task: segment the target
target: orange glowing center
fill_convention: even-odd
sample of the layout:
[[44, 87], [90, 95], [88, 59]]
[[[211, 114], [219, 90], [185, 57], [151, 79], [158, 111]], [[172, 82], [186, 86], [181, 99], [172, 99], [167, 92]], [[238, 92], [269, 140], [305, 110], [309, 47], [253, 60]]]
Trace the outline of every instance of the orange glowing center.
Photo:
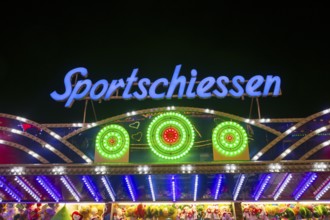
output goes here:
[[226, 138], [226, 141], [230, 142], [234, 141], [234, 136], [232, 134], [228, 134], [225, 138]]
[[164, 141], [171, 144], [177, 142], [179, 138], [179, 134], [177, 130], [174, 128], [168, 128], [166, 129], [165, 129], [162, 136], [163, 136]]
[[116, 144], [116, 138], [114, 137], [110, 137], [108, 141], [111, 146], [112, 144], [112, 146]]

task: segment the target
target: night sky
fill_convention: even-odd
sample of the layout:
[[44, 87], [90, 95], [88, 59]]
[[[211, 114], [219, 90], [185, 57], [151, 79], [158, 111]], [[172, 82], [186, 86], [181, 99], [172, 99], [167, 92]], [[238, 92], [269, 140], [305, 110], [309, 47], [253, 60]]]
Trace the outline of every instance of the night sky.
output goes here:
[[[260, 98], [261, 117], [274, 118], [291, 118], [306, 117], [330, 107], [330, 69], [329, 54], [330, 48], [329, 15], [328, 10], [321, 6], [308, 5], [304, 8], [256, 8], [252, 10], [242, 6], [215, 5], [203, 1], [203, 6], [194, 1], [188, 3], [172, 2], [132, 2], [121, 1], [122, 3], [109, 3], [109, 6], [95, 5], [45, 5], [41, 2], [9, 7], [7, 11], [0, 15], [1, 32], [0, 57], [0, 112], [24, 117], [42, 123], [82, 122], [84, 101], [75, 102], [72, 108], [65, 108], [63, 102], [56, 102], [49, 97], [53, 90], [64, 92], [63, 78], [67, 72], [76, 67], [86, 67], [89, 71], [89, 78], [94, 81], [104, 78], [109, 80], [129, 77], [134, 67], [139, 69], [138, 76], [153, 79], [164, 77], [170, 78], [176, 65], [182, 64], [181, 74], [189, 77], [191, 68], [198, 70], [198, 80], [210, 75], [216, 77], [223, 75], [230, 77], [240, 74], [247, 78], [256, 75], [280, 75], [282, 80], [282, 96]], [[94, 102], [95, 116], [90, 102], [85, 119], [89, 122], [102, 119], [129, 111], [155, 107], [176, 105], [208, 108], [245, 117], [258, 117], [256, 105], [250, 110], [251, 98], [242, 100], [228, 97], [224, 99], [213, 98], [205, 100], [198, 99], [190, 100], [185, 99], [132, 101], [120, 100], [112, 100], [100, 103]]]

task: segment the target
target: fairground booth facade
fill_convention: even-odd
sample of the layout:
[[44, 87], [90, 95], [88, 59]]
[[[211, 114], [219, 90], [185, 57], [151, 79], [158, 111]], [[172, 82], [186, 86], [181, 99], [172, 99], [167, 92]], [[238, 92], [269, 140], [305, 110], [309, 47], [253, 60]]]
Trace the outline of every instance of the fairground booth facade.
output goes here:
[[[327, 219], [330, 214], [330, 173], [329, 169], [330, 149], [330, 109], [321, 110], [304, 118], [245, 118], [215, 109], [175, 106], [156, 108], [133, 111], [90, 123], [78, 123], [50, 124], [33, 121], [18, 115], [0, 114], [0, 215], [5, 219], [12, 219], [19, 216], [23, 219], [175, 219], [185, 220], [206, 219], [210, 220], [225, 219]], [[57, 100], [61, 94], [61, 99], [69, 108], [76, 100], [83, 99], [87, 102], [107, 97], [120, 98], [163, 98], [176, 89], [178, 98], [194, 95], [201, 98], [212, 96], [230, 96], [248, 95], [253, 99], [270, 94], [275, 95], [278, 81], [272, 78], [273, 85], [267, 85], [268, 77], [256, 76], [237, 85], [237, 78], [229, 79], [227, 84], [225, 78], [207, 78], [190, 83], [197, 74], [191, 73], [192, 79], [188, 82], [180, 83], [181, 78], [174, 72], [171, 80], [161, 79], [152, 83], [144, 78], [137, 82], [134, 72], [125, 82], [125, 87], [100, 81], [94, 82], [90, 87], [87, 81], [79, 80], [75, 85], [84, 85], [84, 89], [74, 87], [62, 94], [52, 92], [52, 99]], [[83, 76], [84, 69], [74, 69], [66, 75], [67, 82], [76, 74]], [[179, 91], [184, 83], [188, 87], [183, 93]], [[168, 88], [163, 94], [158, 91], [162, 88]], [[264, 89], [257, 93], [262, 82]], [[140, 90], [134, 93], [134, 86]], [[126, 89], [130, 83], [132, 88]]]

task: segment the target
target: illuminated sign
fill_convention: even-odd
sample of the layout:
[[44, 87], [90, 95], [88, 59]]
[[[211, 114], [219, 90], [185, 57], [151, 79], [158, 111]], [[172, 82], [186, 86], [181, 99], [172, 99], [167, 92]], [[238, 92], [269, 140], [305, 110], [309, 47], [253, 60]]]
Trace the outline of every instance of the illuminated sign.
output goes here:
[[[153, 82], [148, 78], [137, 78], [138, 68], [133, 69], [131, 76], [126, 79], [114, 79], [110, 81], [102, 79], [94, 83], [89, 79], [78, 80], [73, 87], [73, 80], [74, 76], [81, 76], [87, 79], [88, 73], [86, 68], [81, 67], [70, 70], [66, 75], [64, 79], [65, 92], [61, 94], [54, 90], [50, 95], [56, 101], [65, 101], [65, 107], [71, 107], [74, 102], [88, 97], [92, 100], [97, 101], [102, 100], [109, 101], [117, 92], [121, 93], [121, 97], [126, 100], [135, 99], [142, 100], [147, 98], [156, 99], [170, 99], [175, 96], [180, 99], [184, 97], [191, 99], [198, 97], [204, 99], [214, 96], [218, 98], [223, 98], [227, 96], [231, 96], [238, 98], [246, 94], [251, 97], [269, 96], [268, 95], [276, 96], [280, 95], [280, 88], [281, 80], [279, 76], [268, 75], [264, 77], [261, 75], [256, 75], [247, 80], [242, 75], [237, 75], [230, 79], [226, 76], [219, 76], [217, 77], [209, 76], [197, 81], [197, 71], [192, 68], [189, 82], [186, 77], [180, 74], [181, 65], [177, 65], [170, 80], [166, 78], [159, 78]], [[176, 96], [175, 94], [176, 89], [178, 91]]]

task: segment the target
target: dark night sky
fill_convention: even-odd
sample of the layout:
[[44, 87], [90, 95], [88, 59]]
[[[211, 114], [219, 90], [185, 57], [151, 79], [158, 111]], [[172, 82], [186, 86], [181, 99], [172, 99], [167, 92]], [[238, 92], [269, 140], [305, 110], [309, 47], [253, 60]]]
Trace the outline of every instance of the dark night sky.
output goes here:
[[[327, 9], [321, 6], [308, 5], [304, 8], [255, 8], [251, 10], [241, 6], [229, 7], [221, 4], [217, 6], [203, 1], [203, 6], [192, 1], [188, 4], [173, 2], [125, 3], [112, 3], [108, 6], [54, 5], [42, 5], [43, 3], [15, 6], [0, 15], [1, 32], [0, 57], [0, 112], [22, 116], [41, 123], [52, 122], [82, 122], [84, 101], [76, 102], [71, 109], [64, 108], [64, 103], [53, 101], [49, 95], [53, 90], [64, 91], [63, 80], [66, 73], [73, 68], [83, 66], [89, 70], [89, 78], [96, 80], [101, 78], [112, 79], [129, 76], [133, 68], [139, 68], [139, 75], [153, 79], [163, 76], [170, 78], [176, 65], [183, 64], [181, 74], [188, 76], [192, 68], [198, 69], [198, 79], [211, 75], [216, 77], [222, 75], [232, 76], [240, 74], [248, 78], [257, 74], [265, 75], [269, 74], [280, 75], [282, 79], [282, 95], [278, 97], [260, 98], [261, 117], [277, 118], [305, 117], [330, 107], [330, 70], [329, 53], [330, 49], [329, 14]], [[209, 108], [245, 117], [249, 117], [251, 99], [240, 100], [229, 97], [224, 99], [192, 100], [159, 100], [135, 101], [115, 100], [94, 104], [98, 120], [133, 110], [170, 105], [201, 107]], [[87, 113], [87, 121], [95, 120], [90, 104]], [[251, 117], [257, 117], [257, 112], [254, 105]]]

